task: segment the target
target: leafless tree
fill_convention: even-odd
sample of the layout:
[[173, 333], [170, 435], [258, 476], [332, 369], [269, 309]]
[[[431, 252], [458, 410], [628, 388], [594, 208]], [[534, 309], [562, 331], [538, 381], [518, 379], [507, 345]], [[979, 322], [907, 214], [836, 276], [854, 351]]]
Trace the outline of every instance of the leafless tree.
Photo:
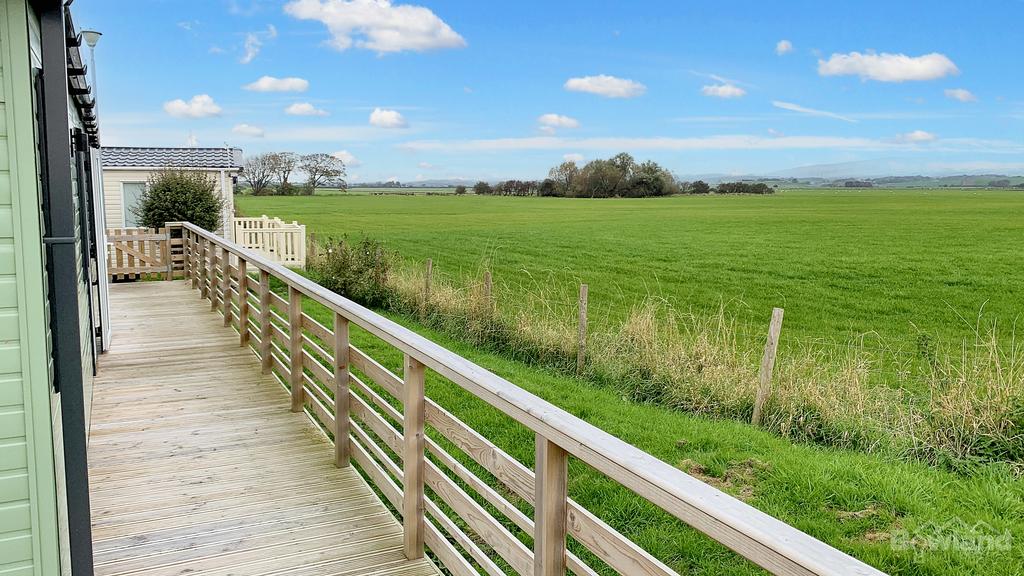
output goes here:
[[288, 184], [288, 180], [292, 172], [298, 168], [300, 163], [300, 158], [297, 154], [289, 152], [279, 152], [269, 154], [271, 161], [273, 171], [282, 185]]
[[344, 188], [345, 165], [343, 161], [329, 154], [319, 153], [301, 156], [299, 167], [307, 176], [307, 185], [312, 192], [318, 187], [333, 181], [339, 181]]
[[251, 187], [253, 195], [261, 195], [265, 194], [271, 182], [274, 175], [273, 164], [270, 154], [258, 154], [247, 157], [243, 163], [242, 176]]

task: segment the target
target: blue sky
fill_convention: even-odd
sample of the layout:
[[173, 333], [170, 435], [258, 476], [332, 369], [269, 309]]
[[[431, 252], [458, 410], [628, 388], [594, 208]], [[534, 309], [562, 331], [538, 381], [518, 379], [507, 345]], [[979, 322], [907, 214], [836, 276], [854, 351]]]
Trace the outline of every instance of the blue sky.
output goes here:
[[588, 160], [624, 151], [657, 161], [679, 174], [769, 174], [806, 165], [845, 163], [876, 166], [879, 173], [1024, 172], [1024, 69], [1020, 64], [1024, 35], [1024, 2], [811, 2], [795, 1], [531, 2], [336, 0], [261, 1], [257, 0], [80, 0], [73, 5], [78, 26], [104, 32], [96, 52], [102, 138], [106, 145], [236, 145], [251, 153], [276, 150], [337, 153], [349, 162], [349, 180], [539, 177], [565, 157]]

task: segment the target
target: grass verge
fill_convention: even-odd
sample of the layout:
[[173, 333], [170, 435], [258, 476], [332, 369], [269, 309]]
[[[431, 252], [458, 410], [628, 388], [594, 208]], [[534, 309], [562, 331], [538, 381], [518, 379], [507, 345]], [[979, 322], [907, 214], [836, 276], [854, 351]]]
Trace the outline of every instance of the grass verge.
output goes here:
[[[1024, 485], [1007, 465], [993, 464], [974, 467], [970, 474], [960, 474], [880, 456], [792, 442], [746, 424], [705, 418], [654, 405], [633, 402], [610, 389], [551, 370], [523, 363], [429, 328], [402, 314], [384, 313], [388, 317], [487, 368], [536, 395], [841, 550], [891, 574], [1022, 574], [1021, 540], [1024, 536]], [[641, 498], [574, 459], [570, 465], [569, 495], [682, 574], [756, 574], [762, 571], [715, 542], [680, 523]], [[459, 387], [428, 370], [426, 394], [529, 467], [533, 464], [533, 433]], [[353, 343], [396, 373], [401, 373], [403, 360], [399, 352], [361, 329], [352, 329]], [[319, 304], [305, 302], [305, 311], [327, 325], [331, 313]]]

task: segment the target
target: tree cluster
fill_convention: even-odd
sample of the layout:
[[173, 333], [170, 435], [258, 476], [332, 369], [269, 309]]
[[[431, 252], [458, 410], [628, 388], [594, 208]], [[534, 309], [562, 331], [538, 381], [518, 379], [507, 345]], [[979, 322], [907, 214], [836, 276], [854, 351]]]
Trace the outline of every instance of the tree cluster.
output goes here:
[[[312, 195], [317, 188], [328, 186], [344, 189], [348, 186], [345, 180], [346, 168], [342, 160], [329, 154], [319, 153], [300, 155], [289, 152], [276, 152], [253, 155], [247, 158], [243, 164], [242, 176], [248, 184], [253, 195]], [[305, 178], [297, 185], [291, 182], [292, 174], [300, 174]]]
[[598, 198], [619, 197], [634, 198], [672, 195], [680, 192], [677, 182], [671, 173], [653, 161], [638, 163], [629, 154], [621, 153], [607, 160], [600, 159], [591, 161], [581, 168], [571, 161], [564, 162], [550, 170], [547, 178], [541, 181], [508, 180], [492, 186], [485, 182], [479, 182], [473, 187], [475, 194], [511, 196], [538, 196]]
[[715, 192], [719, 194], [744, 194], [765, 195], [775, 193], [773, 188], [764, 183], [735, 182], [727, 183], [718, 183]]

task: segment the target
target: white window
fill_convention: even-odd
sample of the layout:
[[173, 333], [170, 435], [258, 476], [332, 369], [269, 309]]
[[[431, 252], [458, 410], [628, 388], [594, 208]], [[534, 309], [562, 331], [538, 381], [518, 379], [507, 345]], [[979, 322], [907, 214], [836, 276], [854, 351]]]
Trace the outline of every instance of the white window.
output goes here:
[[122, 203], [124, 227], [129, 228], [139, 226], [137, 217], [133, 209], [138, 203], [145, 190], [146, 182], [122, 182]]

